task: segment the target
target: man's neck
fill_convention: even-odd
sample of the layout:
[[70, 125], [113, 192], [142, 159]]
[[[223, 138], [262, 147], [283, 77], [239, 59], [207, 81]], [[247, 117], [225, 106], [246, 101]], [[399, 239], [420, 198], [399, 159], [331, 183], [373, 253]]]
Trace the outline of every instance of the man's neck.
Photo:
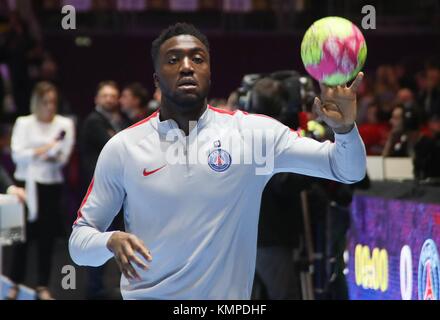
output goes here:
[[115, 108], [115, 110], [109, 110], [105, 109], [102, 107], [98, 105], [97, 105], [95, 109], [99, 112], [109, 117], [113, 116], [114, 114], [118, 112]]
[[200, 117], [205, 111], [207, 107], [207, 104], [205, 100], [201, 105], [190, 108], [182, 113], [182, 108], [177, 107], [171, 103], [169, 103], [162, 101], [160, 108], [160, 120], [163, 121], [171, 119], [175, 121], [178, 125], [180, 129], [184, 131], [185, 135], [189, 135], [190, 129], [190, 122], [197, 122]]
[[115, 131], [118, 132], [124, 129], [124, 125], [122, 121], [118, 110], [107, 110], [97, 105], [95, 110], [103, 116], [110, 124]]

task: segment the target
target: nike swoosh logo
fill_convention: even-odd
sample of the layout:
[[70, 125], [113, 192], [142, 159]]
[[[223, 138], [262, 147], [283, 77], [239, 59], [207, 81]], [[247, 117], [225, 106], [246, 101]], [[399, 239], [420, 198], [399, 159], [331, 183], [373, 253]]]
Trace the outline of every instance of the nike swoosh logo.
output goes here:
[[146, 177], [155, 173], [164, 168], [167, 165], [165, 165], [152, 171], [147, 171], [145, 168], [143, 171], [143, 176]]

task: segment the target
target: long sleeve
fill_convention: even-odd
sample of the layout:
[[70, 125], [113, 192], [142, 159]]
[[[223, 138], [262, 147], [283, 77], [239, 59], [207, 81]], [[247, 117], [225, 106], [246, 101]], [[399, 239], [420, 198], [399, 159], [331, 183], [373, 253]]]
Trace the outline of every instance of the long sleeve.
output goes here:
[[344, 134], [335, 134], [335, 142], [320, 142], [306, 137], [302, 137], [296, 132], [279, 122], [269, 117], [258, 115], [247, 115], [242, 118], [246, 126], [255, 132], [264, 131], [266, 139], [262, 141], [266, 150], [267, 158], [266, 168], [257, 168], [261, 173], [256, 174], [267, 175], [269, 179], [272, 174], [283, 172], [288, 172], [329, 179], [348, 184], [354, 183], [363, 179], [366, 171], [366, 156], [365, 147], [356, 126], [348, 133]]
[[34, 152], [33, 148], [32, 148], [27, 145], [28, 139], [26, 132], [26, 121], [22, 118], [18, 118], [15, 123], [12, 131], [11, 142], [11, 148], [12, 158], [15, 164], [27, 164], [32, 161], [34, 156]]
[[300, 137], [297, 133], [292, 131], [288, 128], [279, 128], [278, 139], [275, 143], [275, 152], [274, 166], [275, 172], [291, 172], [329, 179], [349, 184], [357, 182], [364, 178], [366, 171], [366, 154], [365, 147], [356, 126], [349, 133], [343, 134], [335, 134], [335, 142], [326, 141], [322, 143], [306, 137]]
[[7, 192], [8, 186], [9, 188], [12, 184], [13, 186], [13, 182], [6, 171], [3, 167], [0, 167], [0, 193], [4, 194], [5, 193]]
[[93, 180], [78, 212], [78, 219], [75, 221], [69, 243], [69, 249], [72, 260], [78, 265], [99, 266], [103, 264], [113, 256], [106, 246], [108, 240], [112, 233], [106, 231], [121, 208], [125, 197], [125, 191], [122, 183], [123, 177], [123, 163], [121, 157], [121, 149], [123, 147], [118, 136], [114, 136], [104, 147], [98, 159]]
[[66, 165], [70, 158], [75, 142], [75, 131], [74, 124], [72, 120], [68, 118], [64, 118], [64, 123], [63, 127], [65, 131], [65, 135], [64, 139], [60, 141], [50, 150], [46, 153], [50, 156], [55, 156], [58, 164], [62, 167]]

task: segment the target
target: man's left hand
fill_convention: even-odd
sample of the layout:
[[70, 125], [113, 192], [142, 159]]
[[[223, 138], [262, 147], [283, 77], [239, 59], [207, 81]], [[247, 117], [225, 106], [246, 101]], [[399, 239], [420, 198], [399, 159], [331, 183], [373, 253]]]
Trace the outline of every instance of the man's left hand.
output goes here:
[[316, 96], [314, 103], [314, 108], [319, 117], [331, 127], [335, 133], [343, 134], [352, 130], [356, 119], [357, 109], [356, 94], [364, 76], [365, 75], [360, 71], [349, 88], [346, 85], [333, 87], [329, 87], [320, 83], [322, 103]]

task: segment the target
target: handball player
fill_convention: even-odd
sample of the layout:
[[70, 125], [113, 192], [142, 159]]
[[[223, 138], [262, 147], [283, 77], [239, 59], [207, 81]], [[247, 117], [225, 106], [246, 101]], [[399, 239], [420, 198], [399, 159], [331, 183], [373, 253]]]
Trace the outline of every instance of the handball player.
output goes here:
[[[208, 106], [207, 99], [211, 83], [210, 54], [207, 38], [191, 24], [178, 23], [165, 29], [152, 44], [152, 57], [155, 71], [154, 80], [162, 95], [159, 109], [149, 117], [115, 135], [104, 147], [99, 157], [91, 183], [79, 210], [69, 241], [70, 256], [77, 265], [100, 266], [114, 257], [122, 273], [120, 285], [123, 299], [250, 299], [254, 277], [257, 246], [258, 221], [261, 197], [265, 185], [275, 173], [290, 172], [330, 179], [349, 184], [362, 180], [366, 171], [366, 159], [365, 148], [356, 126], [356, 93], [364, 75], [360, 72], [350, 86], [327, 87], [321, 84], [321, 97], [315, 99], [315, 109], [319, 117], [331, 127], [335, 134], [335, 142], [320, 142], [304, 137], [275, 120], [265, 116], [238, 111], [232, 112]], [[253, 150], [244, 148], [238, 153], [234, 152], [237, 142], [246, 141], [246, 132], [259, 132], [273, 137], [273, 142], [262, 146], [268, 151], [272, 145], [273, 169], [265, 174], [257, 173], [258, 161], [243, 162], [241, 158], [252, 158]], [[106, 231], [122, 207], [124, 213], [125, 231]], [[169, 162], [171, 148], [177, 145], [184, 151], [177, 155], [178, 163]], [[189, 156], [193, 151], [208, 148], [197, 163], [191, 162]], [[230, 50], [231, 59], [238, 53]]]

